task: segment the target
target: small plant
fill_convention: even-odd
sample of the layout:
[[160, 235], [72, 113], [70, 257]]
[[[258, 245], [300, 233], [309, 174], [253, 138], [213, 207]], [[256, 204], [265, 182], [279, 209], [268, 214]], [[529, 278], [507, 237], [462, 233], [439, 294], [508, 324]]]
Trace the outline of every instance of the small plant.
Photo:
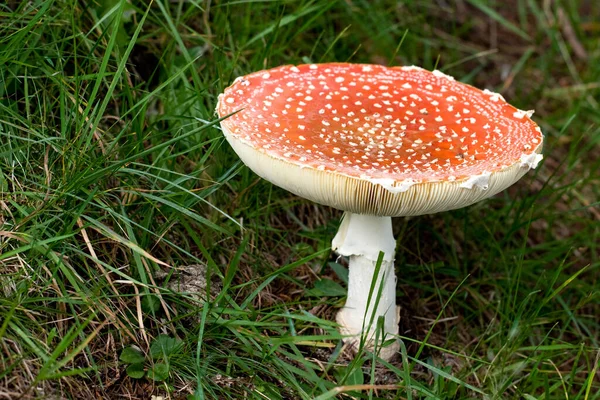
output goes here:
[[158, 382], [164, 381], [168, 378], [170, 369], [170, 358], [175, 354], [180, 351], [183, 345], [182, 340], [166, 335], [160, 335], [152, 341], [148, 357], [136, 346], [132, 346], [124, 348], [120, 356], [120, 361], [127, 364], [126, 372], [129, 377], [136, 379], [140, 379], [146, 377]]

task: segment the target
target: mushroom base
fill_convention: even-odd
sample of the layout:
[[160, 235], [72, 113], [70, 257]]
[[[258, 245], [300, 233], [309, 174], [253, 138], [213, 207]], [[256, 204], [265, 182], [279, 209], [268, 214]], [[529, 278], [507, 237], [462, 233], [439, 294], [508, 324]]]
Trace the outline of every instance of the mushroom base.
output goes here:
[[[361, 339], [363, 348], [372, 351], [377, 350], [379, 357], [386, 360], [390, 359], [399, 351], [399, 344], [397, 340], [383, 347], [383, 342], [393, 339], [398, 335], [399, 309], [395, 304], [395, 291], [388, 282], [395, 282], [393, 274], [393, 263], [383, 261], [379, 274], [386, 280], [380, 290], [381, 279], [377, 280], [370, 303], [367, 301], [371, 283], [374, 277], [373, 272], [376, 266], [371, 261], [362, 257], [350, 257], [351, 269], [358, 270], [366, 279], [357, 278], [353, 281], [351, 277], [349, 282], [354, 282], [353, 286], [358, 286], [362, 284], [366, 287], [366, 292], [360, 295], [349, 297], [347, 303], [337, 314], [336, 320], [339, 325], [340, 333], [347, 337], [343, 341], [350, 346], [353, 351], [358, 351], [361, 346]], [[384, 317], [382, 328], [377, 329], [379, 317]], [[376, 311], [374, 315], [372, 311], [377, 302]]]
[[[391, 218], [371, 216], [347, 213], [332, 244], [332, 248], [341, 255], [349, 256], [349, 280], [347, 302], [337, 316], [340, 332], [349, 338], [344, 340], [356, 351], [361, 345], [372, 351], [376, 348], [381, 358], [388, 359], [398, 352], [399, 345], [397, 341], [381, 348], [383, 342], [394, 338], [398, 333], [399, 314], [395, 303], [396, 295], [396, 283], [394, 265], [395, 242], [392, 231]], [[382, 317], [383, 323], [378, 330], [378, 321]]]

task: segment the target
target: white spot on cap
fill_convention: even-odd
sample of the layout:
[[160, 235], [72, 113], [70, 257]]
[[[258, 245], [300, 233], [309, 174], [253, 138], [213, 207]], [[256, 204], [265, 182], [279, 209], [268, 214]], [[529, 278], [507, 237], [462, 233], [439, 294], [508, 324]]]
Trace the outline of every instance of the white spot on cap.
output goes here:
[[490, 100], [496, 102], [497, 102], [500, 100], [504, 100], [504, 98], [499, 94], [491, 91], [487, 89], [485, 89], [484, 88], [483, 93], [490, 96]]
[[392, 193], [400, 193], [408, 191], [411, 187], [417, 183], [417, 182], [409, 178], [403, 181], [399, 182], [392, 179], [375, 179], [363, 176], [360, 177], [373, 183], [381, 186], [388, 191]]
[[405, 71], [422, 71], [423, 69], [423, 68], [416, 66], [412, 65], [414, 66], [402, 66], [401, 69]]
[[293, 72], [300, 72], [299, 68], [295, 67], [297, 66], [293, 66], [289, 69]]
[[521, 119], [525, 116], [530, 117], [534, 114], [534, 110], [522, 111], [524, 110], [518, 110], [512, 114], [516, 118]]
[[263, 79], [269, 79], [271, 75], [268, 73], [264, 73], [262, 76]]
[[472, 189], [476, 187], [483, 190], [487, 190], [488, 189], [491, 172], [483, 172], [482, 174], [469, 177], [467, 180], [460, 184], [460, 188]]
[[344, 81], [345, 79], [342, 77], [336, 77], [335, 80], [336, 83], [340, 83]]
[[445, 78], [451, 81], [454, 81], [454, 77], [453, 77], [442, 72], [438, 70], [433, 70], [432, 73], [434, 76], [442, 78]]
[[535, 169], [539, 163], [543, 158], [543, 154], [533, 153], [531, 154], [523, 154], [520, 159], [520, 166], [525, 168], [525, 167], [529, 169]]
[[234, 103], [234, 99], [232, 97], [228, 97], [226, 100], [226, 102], [232, 104], [230, 103]]
[[402, 86], [402, 88], [409, 89], [413, 88], [411, 87], [413, 86], [409, 84], [411, 83], [406, 82], [408, 83], [404, 83]]

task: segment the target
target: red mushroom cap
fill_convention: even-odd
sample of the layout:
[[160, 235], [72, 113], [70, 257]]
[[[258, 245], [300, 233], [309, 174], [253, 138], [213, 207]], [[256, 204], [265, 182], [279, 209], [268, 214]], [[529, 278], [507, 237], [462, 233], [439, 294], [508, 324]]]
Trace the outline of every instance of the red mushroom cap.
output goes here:
[[[518, 180], [527, 170], [539, 161], [543, 137], [539, 128], [530, 118], [531, 112], [521, 111], [505, 102], [502, 96], [461, 83], [438, 71], [431, 72], [415, 67], [386, 67], [375, 65], [333, 63], [279, 67], [238, 78], [220, 97], [217, 111], [220, 117], [235, 113], [221, 122], [224, 133], [244, 161], [261, 176], [293, 192], [319, 202], [350, 211], [383, 215], [404, 215], [424, 213], [407, 203], [411, 192], [427, 190], [430, 198], [440, 196], [439, 190], [451, 182], [454, 189], [434, 206], [425, 207], [425, 213], [460, 207], [498, 192]], [[353, 207], [354, 202], [339, 201], [341, 195], [323, 196], [321, 188], [304, 189], [299, 181], [289, 183], [285, 176], [278, 177], [281, 171], [267, 171], [273, 168], [295, 168], [294, 179], [299, 179], [298, 173], [309, 176], [308, 180], [339, 182], [355, 181], [354, 197], [371, 197], [370, 205]], [[256, 168], [247, 159], [247, 154], [266, 159]], [[506, 176], [491, 188], [492, 176], [504, 171]], [[474, 187], [487, 190], [465, 195], [464, 191]], [[359, 199], [360, 204], [369, 200]], [[318, 183], [308, 182], [311, 187]]]

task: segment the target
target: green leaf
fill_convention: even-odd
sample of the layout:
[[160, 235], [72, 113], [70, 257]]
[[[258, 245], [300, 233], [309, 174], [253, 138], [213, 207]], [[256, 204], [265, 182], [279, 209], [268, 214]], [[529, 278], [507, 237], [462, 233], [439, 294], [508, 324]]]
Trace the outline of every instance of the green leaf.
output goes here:
[[349, 272], [347, 268], [343, 266], [336, 262], [329, 262], [328, 264], [332, 270], [333, 270], [340, 280], [346, 284], [348, 284], [349, 276]]
[[145, 359], [143, 353], [139, 350], [132, 347], [127, 347], [123, 349], [123, 350], [120, 356], [121, 361], [127, 364], [132, 364], [143, 363]]
[[[350, 364], [349, 366], [335, 369], [334, 372], [338, 385], [343, 386], [364, 385], [364, 376], [363, 372], [361, 368], [363, 362], [359, 362], [359, 364], [355, 365]], [[355, 391], [349, 391], [348, 394], [353, 395], [359, 396], [359, 393]]]
[[168, 357], [180, 350], [183, 344], [180, 339], [172, 338], [170, 336], [162, 334], [155, 338], [151, 345], [150, 349], [150, 353], [153, 359], [168, 359]]
[[324, 297], [346, 296], [347, 290], [340, 285], [336, 282], [332, 280], [324, 278], [316, 282], [314, 288], [309, 290], [307, 293], [312, 296], [321, 297], [326, 296]]
[[351, 371], [350, 371], [345, 382], [346, 385], [360, 385], [364, 384], [364, 376], [363, 371], [359, 368], [355, 368]]
[[144, 367], [142, 363], [134, 363], [136, 364], [132, 364], [127, 367], [126, 372], [128, 376], [134, 379], [139, 379], [143, 378], [145, 374]]
[[145, 312], [149, 313], [156, 312], [159, 310], [161, 306], [159, 298], [155, 295], [149, 294], [142, 297], [142, 310]]
[[0, 192], [4, 193], [8, 192], [9, 185], [4, 175], [0, 169]]
[[163, 381], [167, 379], [169, 374], [169, 367], [167, 364], [161, 363], [156, 363], [147, 373], [148, 377], [155, 381]]

